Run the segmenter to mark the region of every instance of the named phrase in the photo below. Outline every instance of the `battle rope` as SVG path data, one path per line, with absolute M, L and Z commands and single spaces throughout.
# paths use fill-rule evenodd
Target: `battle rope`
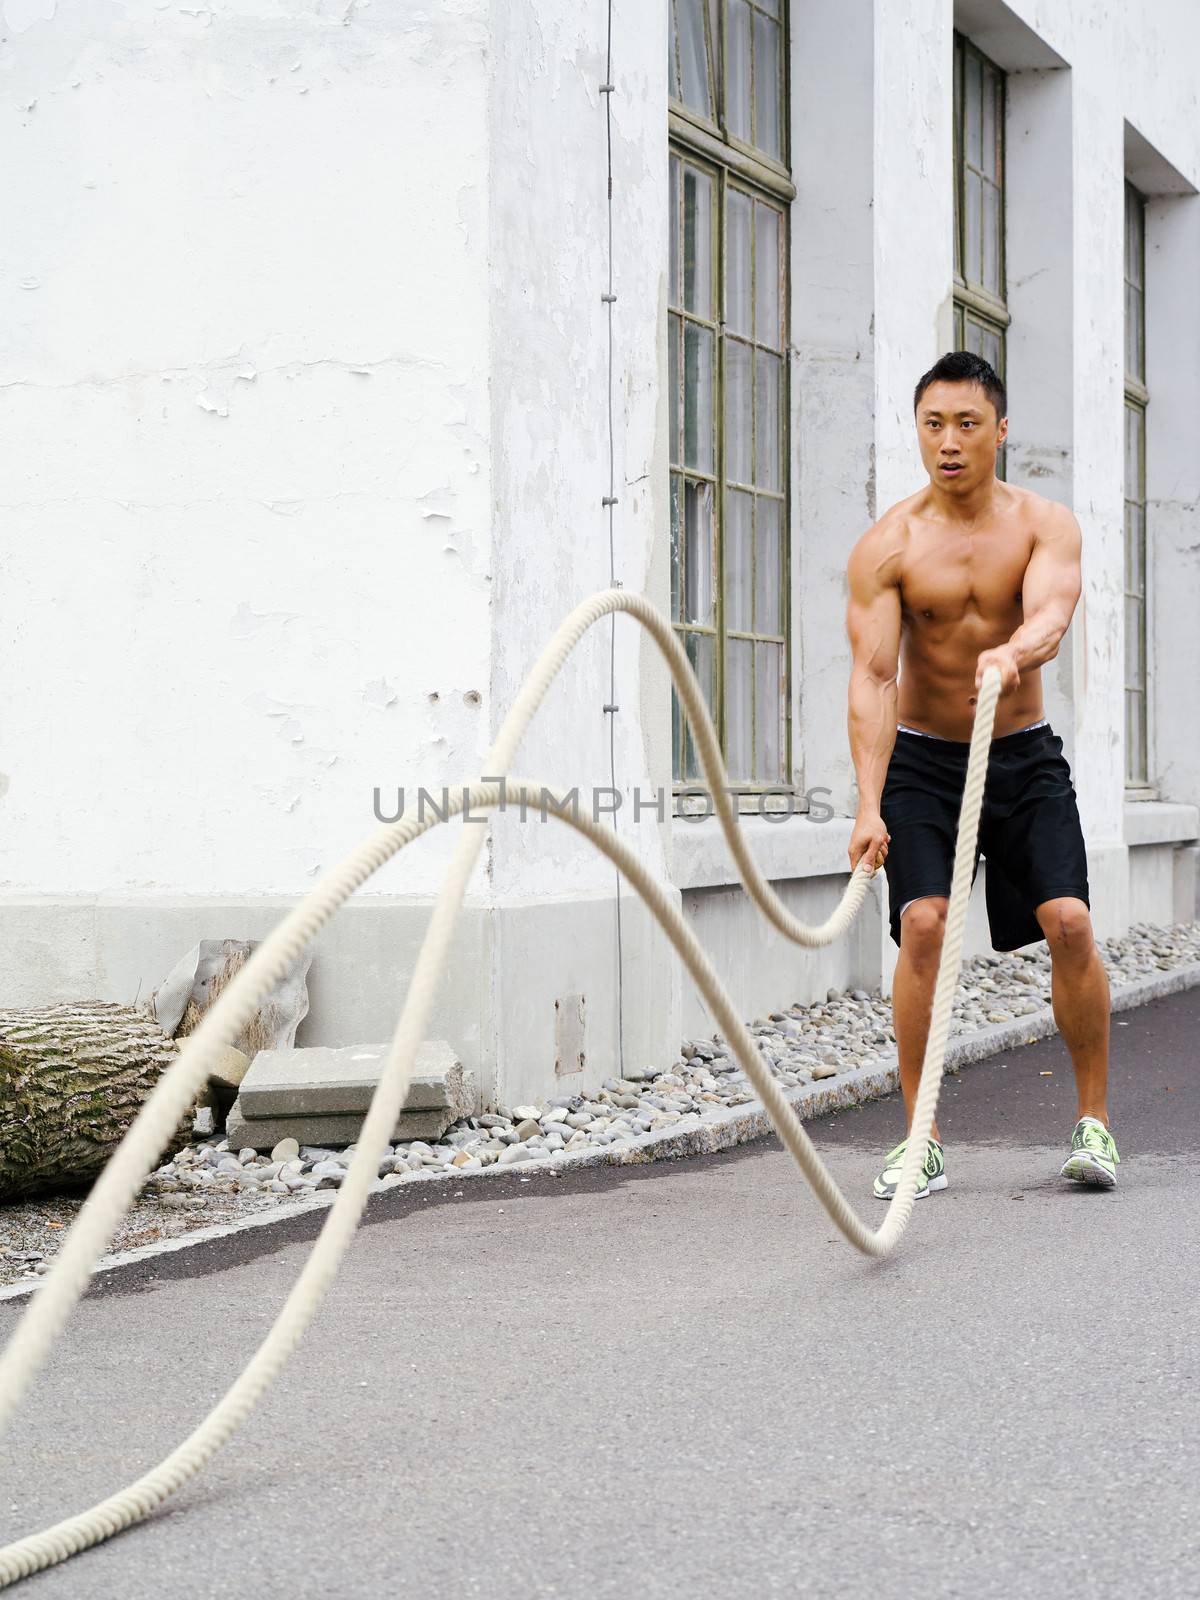
M 58 1562 L 143 1519 L 181 1487 L 233 1434 L 283 1367 L 321 1303 L 358 1223 L 405 1095 L 415 1053 L 423 1036 L 457 916 L 485 830 L 464 827 L 431 916 L 381 1078 L 361 1131 L 355 1156 L 308 1259 L 275 1322 L 243 1372 L 195 1431 L 153 1470 L 93 1508 L 0 1549 L 0 1588 Z M 0 1359 L 0 1430 L 7 1423 L 87 1284 L 90 1270 L 204 1081 L 221 1048 L 237 1037 L 300 953 L 357 888 L 395 854 L 443 818 L 404 818 L 385 826 L 336 867 L 279 923 L 216 1002 L 157 1085 L 95 1185 Z M 990 740 L 1001 679 L 993 667 L 983 677 L 971 740 L 945 934 L 919 1091 L 898 1190 L 878 1231 L 863 1225 L 823 1164 L 691 930 L 633 851 L 608 829 L 571 812 L 563 796 L 546 812 L 579 831 L 616 864 L 648 906 L 680 955 L 785 1144 L 836 1226 L 862 1253 L 882 1257 L 894 1247 L 909 1219 L 936 1109 L 961 953 Z M 611 589 L 586 600 L 564 621 L 526 680 L 489 753 L 487 773 L 447 807 L 449 815 L 495 808 L 508 800 L 543 805 L 546 786 L 503 776 L 541 700 L 579 639 L 600 617 L 623 610 L 650 632 L 667 661 L 694 734 L 717 815 L 747 893 L 772 924 L 793 942 L 811 948 L 829 944 L 846 930 L 865 898 L 871 868 L 860 861 L 835 912 L 815 929 L 796 920 L 761 876 L 745 844 L 731 807 L 714 729 L 698 685 L 670 623 L 643 596 Z

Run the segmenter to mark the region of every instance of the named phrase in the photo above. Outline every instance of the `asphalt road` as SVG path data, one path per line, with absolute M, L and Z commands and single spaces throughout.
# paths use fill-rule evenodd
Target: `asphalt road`
M 1068 1189 L 1056 1179 L 1074 1117 L 1069 1060 L 1057 1039 L 969 1068 L 947 1083 L 941 1119 L 951 1187 L 921 1203 L 896 1258 L 871 1264 L 839 1241 L 773 1140 L 715 1158 L 559 1178 L 483 1180 L 380 1197 L 327 1306 L 272 1395 L 231 1446 L 158 1518 L 17 1588 L 21 1595 L 126 1600 L 194 1593 L 252 1597 L 799 1596 L 1196 1596 L 1200 1594 L 1198 1345 L 1200 990 L 1115 1018 L 1113 1124 L 1123 1156 L 1116 1193 Z M 0 1535 L 11 1539 L 89 1504 L 150 1466 L 190 1428 L 243 1363 L 299 1270 L 308 1220 L 118 1273 L 87 1300 L 1 1448 Z M 845 1113 L 812 1129 L 843 1183 L 876 1216 L 868 1184 L 899 1122 L 896 1100 Z M 0 1338 L 18 1307 L 0 1303 Z

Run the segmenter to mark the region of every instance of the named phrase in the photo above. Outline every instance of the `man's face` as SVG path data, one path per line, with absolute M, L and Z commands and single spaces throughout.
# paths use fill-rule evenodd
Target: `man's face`
M 990 398 L 976 381 L 942 381 L 931 384 L 922 396 L 916 411 L 916 424 L 923 463 L 932 481 L 950 493 L 966 495 L 994 474 L 997 449 L 1007 435 L 1007 419 L 999 419 Z

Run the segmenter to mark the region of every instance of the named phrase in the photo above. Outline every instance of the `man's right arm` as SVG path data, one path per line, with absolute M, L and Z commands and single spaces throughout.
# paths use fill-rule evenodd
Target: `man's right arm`
M 896 576 L 894 542 L 885 539 L 883 527 L 877 525 L 858 541 L 848 563 L 849 596 L 846 623 L 853 654 L 849 691 L 849 737 L 859 790 L 858 815 L 850 846 L 851 867 L 864 855 L 876 866 L 886 853 L 887 833 L 880 815 L 881 796 L 897 731 L 898 671 L 901 630 L 900 592 Z

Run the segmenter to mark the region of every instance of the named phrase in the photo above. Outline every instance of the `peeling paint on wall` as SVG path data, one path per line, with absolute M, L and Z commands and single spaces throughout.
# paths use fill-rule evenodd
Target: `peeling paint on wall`
M 380 710 L 384 710 L 396 704 L 398 700 L 397 691 L 390 686 L 385 679 L 381 678 L 368 684 L 363 691 L 363 699 L 366 704 Z
M 421 508 L 421 514 L 424 519 L 442 518 L 449 519 L 452 513 L 451 509 L 455 498 L 453 493 L 447 486 L 428 491 L 419 497 L 418 504 Z
M 56 0 L 4 0 L 3 13 L 6 26 L 14 33 L 19 35 L 26 32 L 39 22 L 52 20 L 55 16 L 57 5 Z
M 275 624 L 285 625 L 297 619 L 298 614 L 290 612 L 256 612 L 245 602 L 241 602 L 229 624 L 229 631 L 233 638 L 250 639 L 264 629 Z

